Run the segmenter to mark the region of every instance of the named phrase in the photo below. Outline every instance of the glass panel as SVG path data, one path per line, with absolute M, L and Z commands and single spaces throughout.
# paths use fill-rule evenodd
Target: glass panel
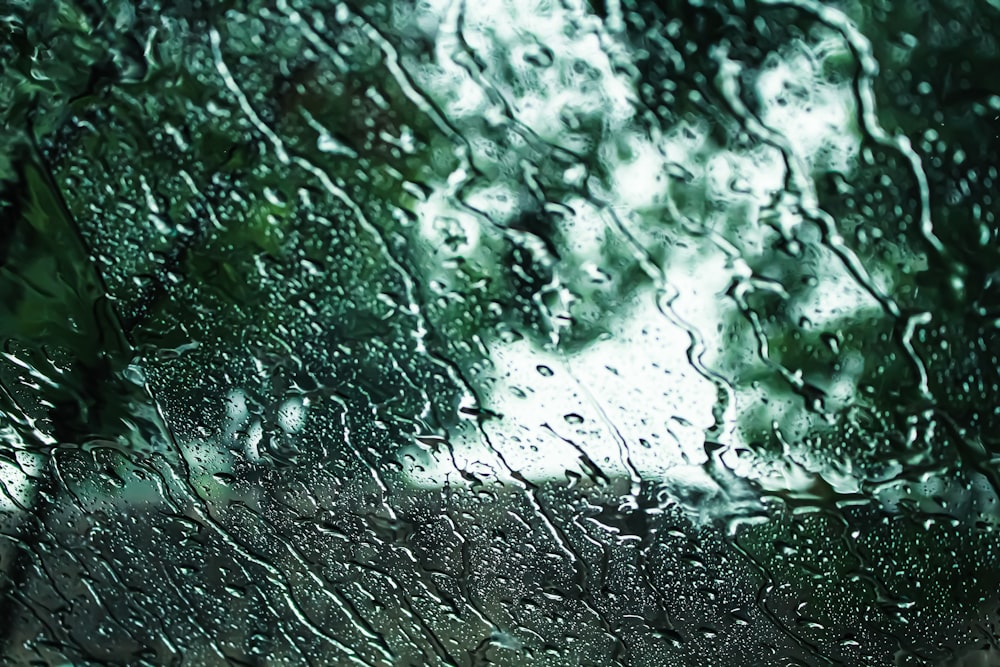
M 0 652 L 10 664 L 715 665 L 998 665 L 1000 350 L 996 199 L 1000 142 L 1000 3 L 983 2 L 497 0 L 255 1 L 57 0 L 0 4 L 0 571 Z

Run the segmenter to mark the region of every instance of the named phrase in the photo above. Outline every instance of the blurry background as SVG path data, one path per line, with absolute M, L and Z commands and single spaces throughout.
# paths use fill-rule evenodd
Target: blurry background
M 997 212 L 1000 129 L 1000 7 L 990 0 L 893 2 L 641 2 L 385 0 L 365 3 L 0 1 L 0 492 L 0 652 L 8 664 L 381 665 L 997 665 L 1000 571 Z

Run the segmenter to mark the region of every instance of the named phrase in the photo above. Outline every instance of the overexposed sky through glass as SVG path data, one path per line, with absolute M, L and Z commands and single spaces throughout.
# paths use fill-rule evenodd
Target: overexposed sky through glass
M 600 114 L 605 131 L 596 151 L 610 168 L 610 183 L 589 182 L 587 186 L 604 204 L 564 201 L 575 213 L 567 222 L 575 251 L 559 260 L 601 270 L 601 243 L 616 218 L 639 238 L 656 233 L 658 226 L 673 225 L 669 171 L 676 164 L 691 176 L 683 187 L 701 189 L 712 215 L 696 222 L 732 242 L 728 252 L 717 244 L 703 242 L 677 250 L 661 268 L 664 278 L 679 295 L 673 305 L 678 314 L 707 341 L 704 362 L 710 366 L 721 324 L 732 314 L 723 293 L 734 277 L 749 278 L 747 265 L 731 252 L 764 253 L 767 230 L 758 214 L 785 185 L 785 164 L 780 150 L 764 143 L 745 150 L 712 145 L 707 122 L 692 121 L 650 132 L 637 121 L 639 110 L 633 81 L 611 66 L 611 58 L 622 58 L 623 51 L 599 23 L 590 22 L 582 5 L 567 7 L 545 2 L 509 2 L 508 12 L 474 3 L 446 4 L 432 8 L 443 17 L 433 23 L 440 36 L 436 64 L 420 66 L 416 76 L 462 130 L 463 118 L 489 117 L 498 90 L 516 122 L 553 144 L 573 148 L 582 140 L 565 123 L 568 114 Z M 688 362 L 689 333 L 666 317 L 657 303 L 657 289 L 649 288 L 615 309 L 611 335 L 572 353 L 522 340 L 489 342 L 495 381 L 483 394 L 486 407 L 504 417 L 486 425 L 491 445 L 520 473 L 533 481 L 566 479 L 567 470 L 578 472 L 581 449 L 609 475 L 628 475 L 630 465 L 642 476 L 696 475 L 704 461 L 703 433 L 711 426 L 717 388 Z M 760 105 L 759 120 L 768 131 L 779 135 L 805 173 L 818 169 L 849 172 L 861 142 L 853 123 L 854 104 L 849 82 L 832 83 L 822 77 L 823 60 L 845 48 L 832 36 L 819 42 L 790 44 L 782 55 L 773 57 L 753 76 Z M 841 267 L 831 267 L 821 283 L 797 308 L 817 323 L 840 319 L 876 306 Z M 439 247 L 449 230 L 461 229 L 464 244 L 458 251 L 472 257 L 488 251 L 477 244 L 476 217 L 448 203 L 453 201 L 444 190 L 417 210 L 428 245 Z M 464 42 L 497 71 L 528 48 L 540 50 L 553 62 L 541 70 L 511 66 L 512 78 L 493 77 L 485 84 L 456 62 L 453 41 L 459 15 Z M 457 465 L 484 476 L 505 480 L 510 476 L 481 437 L 464 433 L 453 442 Z M 461 482 L 450 453 L 416 455 L 408 477 L 421 486 Z M 500 220 L 515 214 L 518 182 L 496 180 L 466 200 Z M 582 60 L 593 69 L 587 77 L 574 74 Z M 728 417 L 733 424 L 743 396 L 738 395 Z M 500 148 L 509 161 L 516 145 Z M 800 224 L 790 211 L 785 226 Z M 477 132 L 471 122 L 468 131 L 474 144 Z

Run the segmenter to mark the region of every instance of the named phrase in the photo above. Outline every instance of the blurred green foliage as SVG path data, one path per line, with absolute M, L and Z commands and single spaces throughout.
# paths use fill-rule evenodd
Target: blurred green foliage
M 687 243 L 731 251 L 748 269 L 717 297 L 727 304 L 712 368 L 737 396 L 736 434 L 763 464 L 800 466 L 812 477 L 809 488 L 763 493 L 768 521 L 740 533 L 747 560 L 809 599 L 817 625 L 850 624 L 843 609 L 882 609 L 863 620 L 900 631 L 927 608 L 961 625 L 982 612 L 981 592 L 994 587 L 998 436 L 1000 400 L 996 196 L 1000 145 L 999 12 L 992 3 L 937 0 L 908 3 L 621 2 L 621 23 L 606 30 L 633 58 L 616 65 L 634 85 L 640 107 L 635 125 L 652 138 L 696 120 L 707 125 L 706 151 L 777 149 L 788 166 L 784 189 L 760 214 L 763 243 L 756 248 L 739 209 L 715 225 L 703 182 L 672 173 L 667 204 L 619 218 L 599 195 L 616 187 L 607 145 L 625 160 L 629 151 L 597 109 L 576 116 L 565 131 L 588 139 L 568 147 L 544 139 L 507 108 L 503 119 L 454 119 L 400 67 L 399 54 L 431 61 L 403 2 L 319 8 L 305 21 L 294 3 L 3 3 L 0 96 L 0 327 L 5 359 L 0 368 L 5 443 L 34 451 L 107 441 L 126 451 L 146 439 L 201 442 L 220 428 L 223 398 L 232 387 L 249 388 L 251 409 L 267 423 L 261 458 L 278 467 L 336 462 L 346 476 L 390 464 L 399 445 L 417 434 L 445 434 L 460 427 L 462 405 L 484 411 L 490 342 L 523 338 L 568 355 L 612 334 L 614 320 L 637 294 L 660 288 Z M 847 133 L 860 135 L 859 157 L 850 174 L 826 167 L 804 172 L 778 128 L 767 128 L 753 78 L 775 55 L 826 39 L 840 45 L 820 66 L 825 83 L 849 83 L 856 105 Z M 859 497 L 885 504 L 902 517 L 867 541 L 863 558 L 841 547 L 828 516 Z M 864 292 L 866 307 L 814 321 L 802 314 L 836 269 Z M 275 401 L 292 395 L 312 400 L 319 430 L 297 438 L 280 428 Z M 576 200 L 589 200 L 608 228 L 593 258 L 574 246 Z M 455 56 L 498 101 L 513 66 L 482 63 L 468 44 Z M 476 207 L 474 194 L 498 182 L 514 193 L 513 213 L 502 219 Z M 430 241 L 420 212 L 441 191 L 452 222 L 439 246 Z M 833 553 L 821 572 L 828 581 L 864 581 L 838 588 L 835 606 L 804 564 L 821 558 L 809 550 Z M 357 443 L 330 437 L 346 422 Z M 141 402 L 164 419 L 135 417 Z M 235 444 L 220 456 L 246 462 Z M 456 171 L 467 174 L 459 189 L 448 185 Z M 963 597 L 965 579 L 976 580 L 977 591 Z M 911 594 L 906 601 L 884 592 L 902 588 Z M 796 501 L 816 511 L 802 519 Z M 583 265 L 596 259 L 599 279 Z

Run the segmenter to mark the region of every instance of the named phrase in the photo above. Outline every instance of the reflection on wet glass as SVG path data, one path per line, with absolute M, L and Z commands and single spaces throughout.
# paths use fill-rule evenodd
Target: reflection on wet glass
M 0 6 L 0 339 L 0 651 L 9 664 L 714 665 L 999 665 L 1000 321 L 996 204 L 1000 131 L 1000 4 L 933 0 L 921 3 L 716 2 L 383 0 L 365 3 L 267 2 L 174 3 L 69 0 Z

